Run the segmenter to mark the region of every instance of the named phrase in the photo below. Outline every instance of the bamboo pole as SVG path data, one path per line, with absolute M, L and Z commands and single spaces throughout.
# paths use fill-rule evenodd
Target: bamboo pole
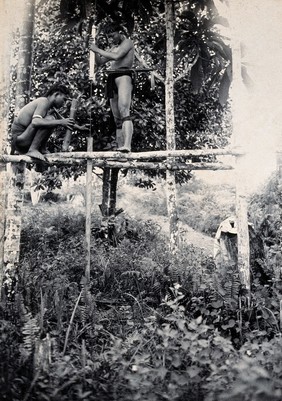
M 71 142 L 72 130 L 68 129 L 67 128 L 65 135 L 62 147 L 62 151 L 65 152 L 67 152 L 69 148 L 70 142 Z M 74 98 L 72 101 L 70 111 L 70 116 L 68 117 L 75 119 L 76 112 L 77 108 L 78 100 Z
M 144 170 L 148 169 L 157 170 L 213 170 L 231 170 L 234 168 L 232 165 L 228 165 L 219 163 L 199 162 L 187 163 L 183 163 L 175 161 L 150 162 L 144 161 L 144 162 L 120 160 L 113 161 L 109 160 L 101 159 L 96 159 L 88 158 L 91 159 L 94 167 L 107 168 L 119 168 L 140 169 Z M 57 157 L 50 160 L 52 163 L 69 164 L 83 164 L 87 161 L 86 157 L 82 158 L 70 158 L 68 159 Z M 34 160 L 28 156 L 22 157 L 14 156 L 10 156 L 4 161 L 8 163 L 10 161 L 15 162 L 19 162 L 34 163 Z
M 220 155 L 227 156 L 225 155 L 238 156 L 243 155 L 246 153 L 238 149 L 237 150 L 229 149 L 231 150 L 219 149 L 208 149 L 204 150 L 176 150 L 140 152 L 132 152 L 127 154 L 114 151 L 96 152 L 68 152 L 47 154 L 46 156 L 49 162 L 56 161 L 71 159 L 85 159 L 89 158 L 93 159 L 97 158 L 104 159 L 109 159 L 113 158 L 125 160 L 135 160 L 158 159 L 165 159 L 168 157 L 173 157 L 190 158 L 194 156 L 200 156 L 213 155 L 215 156 Z M 27 156 L 23 155 L 12 155 L 2 154 L 0 157 L 0 162 L 15 162 L 20 160 L 28 161 L 31 159 Z
M 88 285 L 90 281 L 91 254 L 91 213 L 92 191 L 92 160 L 88 158 L 87 162 L 86 179 L 86 223 L 85 227 L 86 249 L 86 266 L 85 275 Z M 88 136 L 87 141 L 87 148 L 88 152 L 91 152 L 93 148 L 93 138 Z
M 190 158 L 194 156 L 220 155 L 225 156 L 229 155 L 234 156 L 244 155 L 246 153 L 241 150 L 236 148 L 237 149 L 218 149 L 174 150 L 139 152 L 132 152 L 128 154 L 124 154 L 119 152 L 110 151 L 100 152 L 68 152 L 47 154 L 45 156 L 49 162 L 63 162 L 72 160 L 101 159 L 107 160 L 114 158 L 117 160 L 124 160 L 128 161 L 133 160 L 160 159 L 165 159 L 169 157 L 175 158 L 177 157 L 186 158 Z M 0 163 L 17 162 L 23 161 L 31 163 L 32 159 L 28 156 L 24 155 L 14 155 L 0 154 Z
M 95 64 L 95 53 L 91 51 L 90 50 L 89 59 L 89 79 L 92 80 L 93 84 L 97 83 L 96 82 Z M 91 35 L 94 40 L 94 44 L 95 43 L 96 33 L 96 26 L 93 24 L 92 26 Z
M 105 159 L 97 159 L 89 157 L 88 159 L 92 160 L 93 167 L 108 168 L 115 168 L 151 170 L 171 170 L 169 171 L 186 170 L 232 170 L 235 166 L 219 163 L 200 162 L 186 163 L 174 161 L 170 161 L 151 162 L 143 161 L 139 162 L 134 160 L 129 160 L 127 161 L 122 159 L 120 160 L 113 161 Z M 49 158 L 50 163 L 71 164 L 84 164 L 87 159 L 87 155 L 85 155 L 84 158 L 79 157 L 75 157 L 65 158 L 57 157 Z M 24 162 L 33 164 L 34 160 L 28 156 L 15 156 L 7 155 L 7 159 L 6 157 L 0 160 L 0 164 L 8 163 L 11 162 L 16 163 Z

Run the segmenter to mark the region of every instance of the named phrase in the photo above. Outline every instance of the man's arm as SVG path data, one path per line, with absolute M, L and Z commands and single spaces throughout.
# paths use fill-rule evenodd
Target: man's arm
M 108 58 L 100 56 L 100 55 L 96 53 L 95 56 L 95 62 L 97 66 L 101 66 L 105 64 L 109 61 L 111 61 Z
M 133 44 L 131 40 L 129 39 L 125 39 L 119 47 L 118 51 L 116 52 L 105 51 L 99 48 L 94 44 L 91 44 L 90 49 L 92 51 L 100 56 L 109 60 L 118 60 L 122 58 L 133 48 Z
M 62 126 L 72 129 L 74 124 L 74 119 L 71 118 L 54 120 L 47 119 L 45 118 L 50 107 L 48 100 L 43 99 L 39 99 L 37 106 L 33 114 L 32 121 L 31 123 L 34 128 L 38 128 L 42 127 L 51 128 L 56 127 L 61 125 Z

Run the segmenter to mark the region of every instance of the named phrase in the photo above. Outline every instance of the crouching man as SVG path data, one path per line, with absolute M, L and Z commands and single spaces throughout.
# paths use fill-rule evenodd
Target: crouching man
M 15 118 L 11 128 L 12 137 L 11 154 L 19 153 L 20 154 L 25 154 L 38 160 L 45 161 L 44 153 L 46 153 L 46 145 L 54 129 L 58 126 L 62 126 L 72 130 L 75 128 L 75 121 L 71 118 L 56 119 L 52 113 L 51 115 L 52 108 L 59 108 L 63 106 L 70 93 L 67 87 L 59 84 L 56 84 L 49 89 L 44 96 L 38 98 L 32 101 L 23 107 Z

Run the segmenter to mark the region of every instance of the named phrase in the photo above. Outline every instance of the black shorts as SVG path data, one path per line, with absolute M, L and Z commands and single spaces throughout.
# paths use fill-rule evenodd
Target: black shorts
M 106 97 L 110 99 L 114 97 L 114 95 L 118 93 L 118 89 L 115 80 L 116 78 L 122 76 L 130 76 L 132 81 L 132 85 L 134 89 L 134 72 L 132 71 L 124 71 L 124 73 L 122 70 L 115 72 L 110 72 L 108 75 L 106 86 L 106 94 L 105 92 Z M 133 93 L 133 88 L 132 91 Z

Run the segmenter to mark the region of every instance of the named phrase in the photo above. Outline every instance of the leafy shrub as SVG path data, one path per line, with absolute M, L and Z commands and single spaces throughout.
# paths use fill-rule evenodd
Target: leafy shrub
M 121 216 L 118 225 L 119 245 L 113 248 L 106 239 L 92 237 L 91 252 L 91 278 L 89 286 L 84 276 L 86 263 L 84 229 L 85 217 L 64 205 L 45 205 L 28 208 L 23 222 L 22 255 L 18 272 L 18 290 L 14 302 L 7 300 L 0 310 L 1 327 L 0 332 L 1 381 L 0 388 L 3 400 L 23 401 L 52 400 L 84 400 L 95 401 L 138 400 L 161 401 L 169 398 L 173 400 L 222 401 L 229 399 L 233 401 L 246 400 L 260 401 L 266 399 L 277 401 L 281 398 L 281 364 L 279 316 L 280 293 L 277 285 L 263 285 L 256 279 L 253 284 L 253 293 L 250 305 L 241 297 L 239 306 L 232 300 L 236 282 L 224 288 L 225 293 L 220 292 L 214 280 L 215 272 L 213 261 L 196 248 L 184 244 L 181 252 L 174 256 L 170 255 L 158 226 L 152 222 L 133 221 Z M 93 224 L 98 226 L 99 222 L 94 218 Z

